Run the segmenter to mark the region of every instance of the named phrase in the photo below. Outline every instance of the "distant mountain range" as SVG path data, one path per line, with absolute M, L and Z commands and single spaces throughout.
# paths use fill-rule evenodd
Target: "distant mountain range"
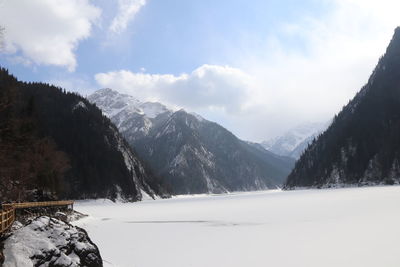
M 131 96 L 109 89 L 102 89 L 89 96 L 88 99 L 102 109 L 104 113 L 119 129 L 128 142 L 141 158 L 145 160 L 155 174 L 162 182 L 162 186 L 172 194 L 217 193 L 232 191 L 245 191 L 280 187 L 295 164 L 293 159 L 276 155 L 260 147 L 240 140 L 222 126 L 207 120 L 196 114 L 192 114 L 182 110 L 174 111 L 159 103 L 147 102 L 143 103 Z
M 8 74 L 7 70 L 0 68 L 0 200 L 14 201 L 33 200 L 41 200 L 59 198 L 108 198 L 112 199 L 121 198 L 135 201 L 164 194 L 156 178 L 142 163 L 109 119 L 103 116 L 100 110 L 83 97 L 43 83 L 25 83 Z
M 289 176 L 285 187 L 289 189 L 299 187 L 321 187 L 355 185 L 396 184 L 400 183 L 400 54 L 400 28 L 397 28 L 384 56 L 380 60 L 365 86 L 361 90 L 343 109 L 334 119 L 330 127 L 314 142 L 308 148 L 297 162 L 295 168 Z
M 330 122 L 328 123 L 306 123 L 298 126 L 288 131 L 282 135 L 261 143 L 264 148 L 276 154 L 283 156 L 291 157 L 295 159 L 298 159 L 311 142 L 319 135 L 329 126 Z

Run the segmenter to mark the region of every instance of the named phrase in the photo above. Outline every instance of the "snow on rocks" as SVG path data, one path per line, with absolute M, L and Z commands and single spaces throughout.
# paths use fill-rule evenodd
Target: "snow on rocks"
M 85 230 L 71 225 L 56 219 L 44 216 L 35 219 L 25 226 L 14 231 L 13 235 L 6 240 L 4 246 L 4 252 L 5 258 L 4 267 L 15 267 L 48 266 L 61 267 L 68 266 L 72 267 L 77 266 L 83 266 L 94 267 L 103 266 L 101 257 L 98 248 L 89 238 Z
M 80 108 L 85 109 L 87 109 L 87 107 L 85 103 L 81 101 L 80 101 L 73 107 L 73 111 L 75 111 L 75 110 Z
M 160 103 L 156 102 L 142 102 L 136 99 L 132 96 L 125 94 L 121 94 L 118 92 L 108 88 L 97 91 L 88 97 L 88 100 L 93 103 L 96 103 L 102 110 L 105 115 L 110 118 L 119 117 L 119 121 L 125 121 L 134 114 L 141 115 L 145 116 L 146 118 L 155 119 L 158 115 L 172 111 Z

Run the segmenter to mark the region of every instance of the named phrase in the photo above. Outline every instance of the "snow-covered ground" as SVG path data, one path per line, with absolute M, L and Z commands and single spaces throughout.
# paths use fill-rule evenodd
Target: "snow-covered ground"
M 98 245 L 106 266 L 135 267 L 165 266 L 170 267 L 235 267 L 256 266 L 293 267 L 338 267 L 374 267 L 378 266 L 393 267 L 400 267 L 400 186 L 384 187 L 356 188 L 324 190 L 303 190 L 287 192 L 273 191 L 213 196 L 200 196 L 151 201 L 127 204 L 113 204 L 109 202 L 85 202 L 77 205 L 77 210 L 92 216 L 76 222 L 77 225 L 85 228 L 94 242 Z

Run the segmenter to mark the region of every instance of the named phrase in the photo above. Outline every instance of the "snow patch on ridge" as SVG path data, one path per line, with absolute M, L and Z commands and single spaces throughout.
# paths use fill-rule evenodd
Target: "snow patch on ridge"
M 108 88 L 97 91 L 88 97 L 88 100 L 102 108 L 103 114 L 111 119 L 117 116 L 120 118 L 118 120 L 122 122 L 128 120 L 126 119 L 135 114 L 144 116 L 148 118 L 153 119 L 159 115 L 168 112 L 172 112 L 167 107 L 159 103 L 155 102 L 142 102 L 132 96 L 125 94 L 121 94 L 118 92 Z

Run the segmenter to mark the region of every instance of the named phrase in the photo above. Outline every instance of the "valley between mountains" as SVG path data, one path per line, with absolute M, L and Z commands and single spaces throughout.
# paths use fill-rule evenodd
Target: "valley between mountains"
M 280 188 L 294 165 L 294 159 L 287 156 L 281 156 L 268 151 L 258 144 L 249 143 L 239 139 L 226 129 L 216 123 L 207 120 L 196 114 L 187 112 L 183 110 L 174 111 L 159 103 L 147 102 L 143 103 L 131 96 L 119 93 L 111 89 L 102 89 L 89 96 L 87 99 L 103 110 L 104 114 L 114 123 L 131 146 L 153 171 L 156 176 L 161 177 L 162 186 L 171 194 L 223 193 L 237 191 L 249 191 Z
M 400 225 L 399 205 L 400 201 L 400 27 L 397 27 L 384 53 L 359 91 L 336 115 L 326 121 L 301 123 L 278 136 L 254 141 L 244 140 L 222 125 L 187 109 L 171 107 L 161 102 L 151 102 L 140 94 L 124 94 L 121 88 L 95 87 L 87 97 L 47 82 L 21 80 L 1 62 L 0 73 L 0 265 L 7 267 L 100 267 L 104 266 L 133 267 L 201 267 L 242 266 L 311 267 L 400 267 L 399 249 Z M 254 85 L 248 75 L 238 69 L 205 64 L 190 74 L 172 75 L 146 74 L 143 66 L 137 74 L 127 71 L 95 74 L 96 82 L 126 75 L 137 82 L 131 86 L 141 87 L 136 78 L 146 78 L 152 83 L 150 92 L 157 95 L 160 83 L 172 94 L 175 85 L 189 95 L 193 85 L 220 94 L 218 85 L 235 85 L 227 91 L 227 97 L 236 96 L 236 86 Z M 119 1 L 118 12 L 125 14 L 109 31 L 120 31 L 147 1 Z M 8 61 L 30 67 L 33 62 L 23 60 L 24 53 L 8 56 L 17 53 L 19 46 L 1 38 L 7 31 L 0 25 L 0 53 L 5 48 Z M 71 51 L 60 56 L 73 54 L 76 42 L 90 35 L 83 33 L 80 38 L 68 42 Z M 83 8 L 95 18 L 102 12 Z M 216 80 L 203 88 L 205 76 Z M 75 72 L 75 57 L 70 63 L 68 71 Z M 87 5 L 91 1 L 72 1 L 67 3 Z M 55 61 L 39 61 L 47 67 Z M 40 54 L 45 53 L 41 46 L 36 46 Z M 83 20 L 76 29 L 88 24 Z M 124 91 L 136 92 L 142 88 Z

